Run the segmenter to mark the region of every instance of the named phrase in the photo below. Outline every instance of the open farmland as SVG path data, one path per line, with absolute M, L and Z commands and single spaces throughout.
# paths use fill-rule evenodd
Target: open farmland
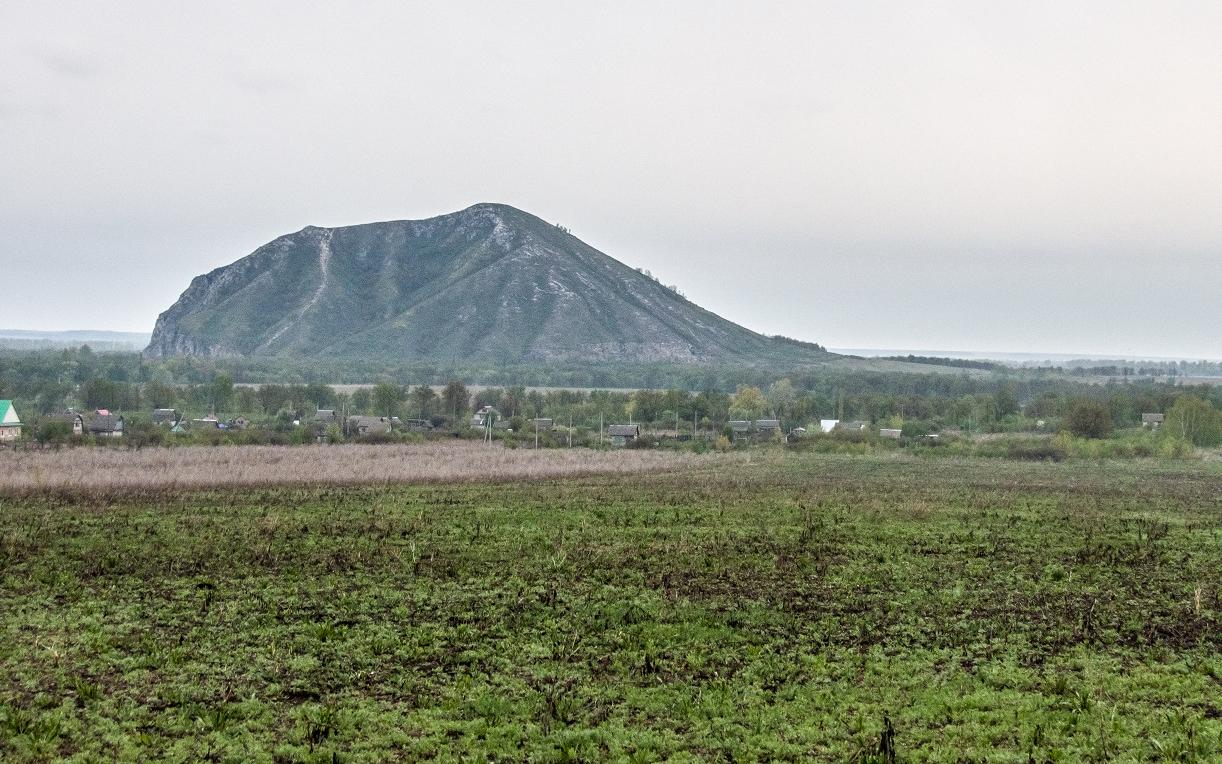
M 645 474 L 531 473 L 531 479 L 393 486 L 271 486 L 184 491 L 166 482 L 159 493 L 31 491 L 0 500 L 0 757 L 11 760 L 344 761 L 418 760 L 583 761 L 725 760 L 858 761 L 1214 761 L 1222 743 L 1222 600 L 1222 463 L 1144 460 L 1052 464 L 772 453 L 737 459 L 693 456 L 679 468 Z

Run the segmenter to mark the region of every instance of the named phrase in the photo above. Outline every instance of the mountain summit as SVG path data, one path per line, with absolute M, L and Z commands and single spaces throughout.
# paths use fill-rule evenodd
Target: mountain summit
M 385 222 L 334 228 L 309 227 L 276 239 L 234 263 L 195 278 L 173 306 L 158 317 L 147 355 L 377 357 L 400 360 L 597 363 L 601 362 L 754 363 L 775 360 L 809 364 L 833 357 L 816 346 L 758 334 L 705 310 L 650 277 L 590 247 L 561 228 L 507 205 L 486 203 L 426 220 Z

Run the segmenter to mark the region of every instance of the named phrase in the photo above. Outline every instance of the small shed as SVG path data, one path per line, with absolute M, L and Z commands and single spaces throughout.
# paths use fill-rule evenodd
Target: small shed
M 902 430 L 895 428 L 880 428 L 879 433 L 881 438 L 899 440 L 902 434 Z
M 216 417 L 213 416 L 203 417 L 204 418 L 193 419 L 191 423 L 194 428 L 200 430 L 219 429 L 220 423 Z
M 640 426 L 633 424 L 613 424 L 608 427 L 608 434 L 613 444 L 619 446 L 623 446 L 640 438 Z
M 527 430 L 532 431 L 536 429 L 539 431 L 549 431 L 553 429 L 554 425 L 552 418 L 536 418 L 528 421 Z
M 392 425 L 397 424 L 401 424 L 408 432 L 427 432 L 432 430 L 433 426 L 430 420 L 424 419 L 409 419 L 402 423 L 396 422 L 397 418 L 392 418 Z
M 1142 413 L 1142 426 L 1146 428 L 1157 429 L 1161 427 L 1165 420 L 1165 415 L 1162 413 Z
M 179 419 L 179 415 L 176 409 L 170 408 L 157 408 L 152 411 L 151 420 L 154 425 L 163 426 L 176 424 Z
M 864 422 L 860 421 L 850 421 L 846 422 L 842 421 L 835 426 L 835 430 L 839 432 L 850 433 L 861 433 L 865 432 L 866 426 Z
M 123 436 L 124 426 L 124 420 L 121 415 L 115 414 L 106 409 L 98 409 L 88 422 L 89 433 L 99 438 L 118 438 Z
M 21 435 L 22 429 L 22 423 L 14 408 L 11 400 L 0 400 L 0 441 L 10 441 L 18 439 Z
M 752 422 L 748 420 L 730 420 L 728 425 L 732 433 L 735 437 L 740 437 L 749 435 L 752 431 Z

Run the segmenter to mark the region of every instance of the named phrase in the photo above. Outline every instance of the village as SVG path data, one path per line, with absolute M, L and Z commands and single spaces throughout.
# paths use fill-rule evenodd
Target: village
M 763 444 L 792 444 L 818 437 L 931 444 L 972 435 L 957 426 L 946 426 L 933 433 L 919 427 L 907 429 L 896 419 L 873 424 L 864 420 L 820 418 L 808 423 L 785 426 L 780 418 L 728 419 L 719 424 L 694 414 L 690 422 L 675 415 L 671 421 L 632 422 L 605 421 L 601 413 L 596 421 L 574 421 L 572 414 L 563 422 L 554 417 L 506 415 L 490 404 L 481 405 L 466 418 L 441 416 L 409 418 L 348 413 L 344 409 L 322 408 L 270 418 L 241 415 L 219 416 L 212 412 L 195 417 L 176 408 L 157 408 L 131 416 L 105 407 L 84 411 L 73 409 L 21 419 L 12 400 L 0 400 L 0 448 L 41 448 L 90 444 L 132 445 L 251 444 L 290 444 L 356 442 L 379 443 L 461 438 L 503 443 L 511 447 L 566 447 L 581 446 L 625 448 L 672 446 L 729 448 Z M 1141 413 L 1140 430 L 1157 433 L 1165 422 L 1165 413 Z M 1033 435 L 1053 431 L 1043 418 L 1028 423 Z M 979 441 L 996 439 L 988 433 L 976 433 Z

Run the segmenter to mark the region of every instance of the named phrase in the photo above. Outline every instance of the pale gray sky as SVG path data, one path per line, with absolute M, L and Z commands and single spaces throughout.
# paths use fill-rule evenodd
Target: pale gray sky
M 704 306 L 754 329 L 845 347 L 905 347 L 1220 357 L 1222 350 L 1222 4 L 1216 2 L 615 2 L 85 3 L 4 1 L 0 10 L 0 256 L 6 279 L 0 315 L 2 328 L 147 330 L 196 274 L 236 260 L 277 235 L 304 227 L 435 216 L 481 201 L 503 201 L 567 226 L 579 237 L 628 264 L 648 268 Z

